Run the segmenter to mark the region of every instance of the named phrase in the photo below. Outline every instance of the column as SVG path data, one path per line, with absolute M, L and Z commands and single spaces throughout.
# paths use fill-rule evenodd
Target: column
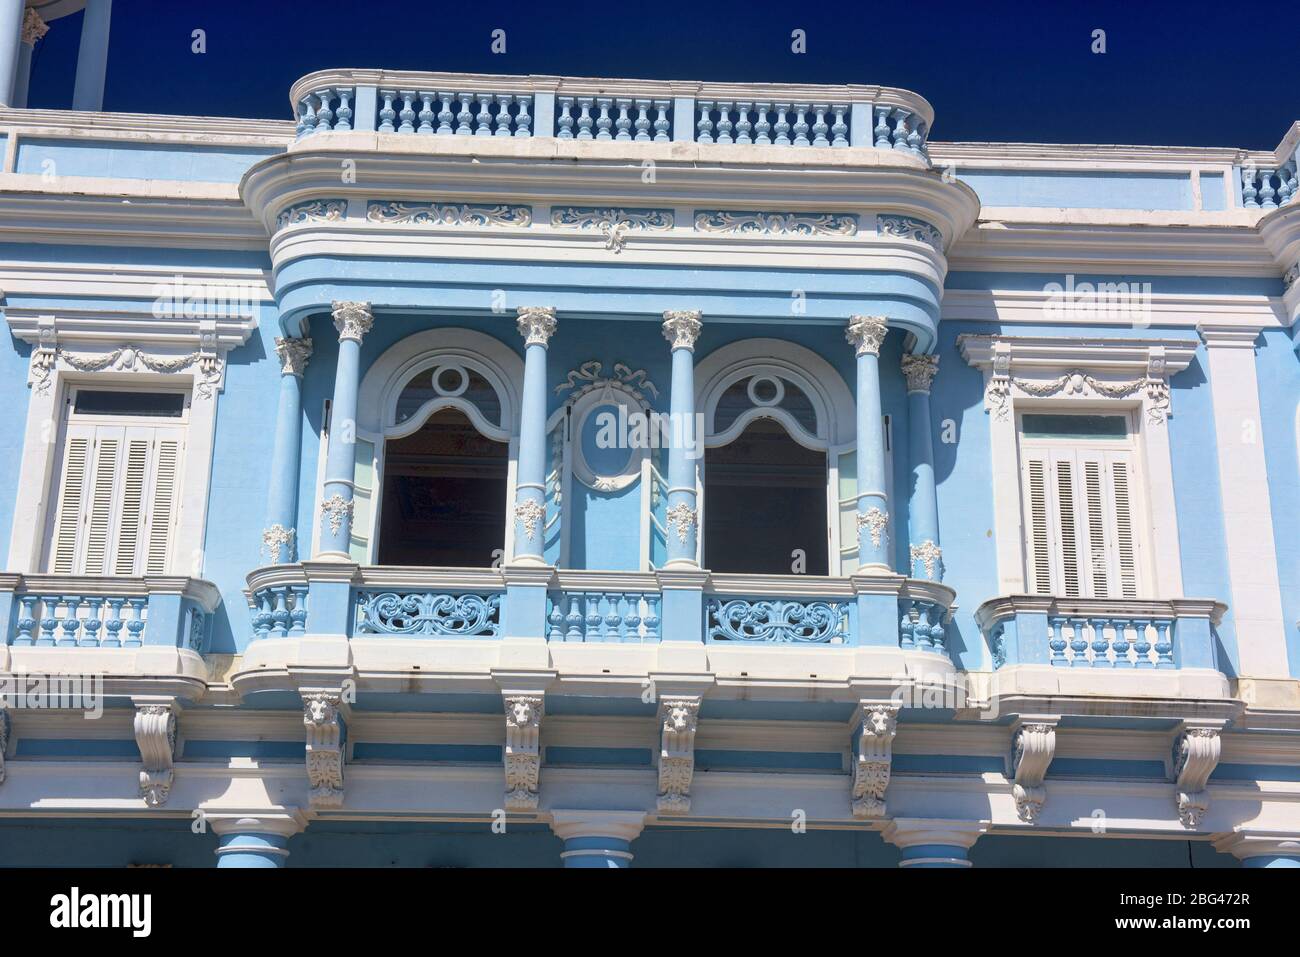
M 1205 342 L 1219 469 L 1219 481 L 1230 590 L 1228 598 L 1236 633 L 1240 675 L 1246 678 L 1289 678 L 1286 638 L 1287 626 L 1283 616 L 1254 349 L 1261 330 L 1257 327 L 1225 327 L 1203 326 L 1199 330 Z
M 560 854 L 565 868 L 629 868 L 633 858 L 629 845 L 642 831 L 646 814 L 640 811 L 557 810 L 552 813 L 552 829 L 564 842 L 564 851 Z
M 30 7 L 26 9 L 22 26 L 17 71 L 11 105 L 16 108 L 26 108 L 28 104 L 31 62 L 34 50 L 34 44 L 48 32 L 48 26 L 36 11 Z
M 545 510 L 546 435 L 547 392 L 546 383 L 548 341 L 558 327 L 554 307 L 524 306 L 517 310 L 517 327 L 525 342 L 525 364 L 520 429 L 515 506 L 514 562 L 526 564 L 543 565 Z
M 12 105 L 20 59 L 20 37 L 24 16 L 24 0 L 0 0 L 0 106 L 8 107 Z
M 1239 828 L 1232 832 L 1215 836 L 1214 848 L 1222 853 L 1230 853 L 1239 859 L 1243 868 L 1300 868 L 1300 833 L 1294 833 L 1246 828 Z
M 75 76 L 72 109 L 82 111 L 102 111 L 107 60 L 111 11 L 111 0 L 86 0 Z
M 938 366 L 938 357 L 931 355 L 904 355 L 901 365 L 907 382 L 909 413 L 909 451 L 911 466 L 912 486 L 909 504 L 910 542 L 910 574 L 914 577 L 938 581 L 942 579 L 943 567 L 939 536 L 936 485 L 934 473 L 930 402 L 930 390 Z
M 669 445 L 667 513 L 667 568 L 699 568 L 698 549 L 697 464 L 704 438 L 695 428 L 695 392 L 693 362 L 694 345 L 702 328 L 701 313 L 697 311 L 669 311 L 664 313 L 663 333 L 671 344 L 672 370 L 670 397 L 670 416 L 672 439 Z
M 270 464 L 267 515 L 262 538 L 263 554 L 271 564 L 294 562 L 296 554 L 296 529 L 302 419 L 301 410 L 301 387 L 306 365 L 312 352 L 312 341 L 308 338 L 288 338 L 276 337 L 275 351 L 281 362 L 281 376 L 274 445 Z
M 879 351 L 887 332 L 886 318 L 881 316 L 851 316 L 845 338 L 855 347 L 857 368 L 856 395 L 856 412 L 858 513 L 857 518 L 860 570 L 892 571 L 887 531 L 889 517 L 886 493 L 885 456 L 880 395 Z
M 988 822 L 932 819 L 896 818 L 887 825 L 882 834 L 885 840 L 901 848 L 900 867 L 940 868 L 945 867 L 972 867 L 968 854 L 975 841 L 989 829 Z
M 289 838 L 306 827 L 306 817 L 296 809 L 287 809 L 282 811 L 250 814 L 219 812 L 205 813 L 204 818 L 219 837 L 219 845 L 216 851 L 218 868 L 281 868 L 287 864 Z
M 360 350 L 363 337 L 374 326 L 370 303 L 336 300 L 332 305 L 332 319 L 340 336 L 330 420 L 329 441 L 321 509 L 321 532 L 316 559 L 349 561 L 353 503 L 357 399 L 360 374 Z

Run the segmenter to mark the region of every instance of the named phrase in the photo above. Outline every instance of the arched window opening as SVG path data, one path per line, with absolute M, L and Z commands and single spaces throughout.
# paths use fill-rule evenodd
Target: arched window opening
M 805 574 L 828 575 L 827 454 L 798 444 L 778 421 L 763 418 L 751 421 L 735 439 L 725 445 L 708 449 L 705 456 L 705 565 L 714 571 L 759 574 L 789 574 L 801 569 Z
M 508 444 L 483 435 L 462 409 L 451 407 L 438 409 L 419 428 L 402 437 L 388 438 L 385 444 L 378 552 L 378 564 L 474 567 L 488 567 L 505 547 L 507 486 L 509 461 Z M 430 378 L 426 371 L 401 393 L 404 399 L 417 380 Z

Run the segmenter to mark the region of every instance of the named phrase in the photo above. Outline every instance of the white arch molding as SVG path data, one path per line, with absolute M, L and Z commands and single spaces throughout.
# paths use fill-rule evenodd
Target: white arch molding
M 374 446 L 372 504 L 368 526 L 363 532 L 367 547 L 366 564 L 376 562 L 376 530 L 380 527 L 385 445 L 388 438 L 400 438 L 419 430 L 433 413 L 448 407 L 462 411 L 478 431 L 490 439 L 507 443 L 508 455 L 505 513 L 509 517 L 517 478 L 518 434 L 524 365 L 521 357 L 502 341 L 479 331 L 453 327 L 426 329 L 399 340 L 376 359 L 366 371 L 358 391 L 357 438 Z M 486 379 L 498 395 L 501 408 L 500 425 L 490 424 L 478 409 L 453 390 L 430 399 L 404 423 L 395 423 L 396 405 L 401 392 L 414 376 L 434 367 L 453 367 L 476 371 Z M 318 462 L 314 515 L 319 514 L 323 490 L 325 458 L 323 442 Z M 513 553 L 513 521 L 506 521 L 504 549 L 506 557 Z M 313 524 L 313 554 L 317 549 L 319 522 Z

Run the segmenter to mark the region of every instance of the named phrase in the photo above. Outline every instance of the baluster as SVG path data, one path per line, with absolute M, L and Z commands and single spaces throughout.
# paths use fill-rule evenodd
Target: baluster
M 1173 656 L 1173 649 L 1171 629 L 1174 623 L 1168 619 L 1156 619 L 1155 624 L 1157 631 L 1157 640 L 1155 646 L 1157 657 L 1156 667 L 1161 669 L 1176 668 Z
M 1133 663 L 1129 656 L 1130 644 L 1127 632 L 1131 622 L 1114 617 L 1111 621 L 1114 632 L 1114 639 L 1111 646 L 1114 652 L 1114 668 L 1133 668 Z
M 732 103 L 719 101 L 717 105 L 718 113 L 718 119 L 716 127 L 715 141 L 719 144 L 730 144 L 734 142 L 732 135 L 733 123 L 731 117 Z
M 661 603 L 661 596 L 658 592 L 645 596 L 646 606 L 646 614 L 644 620 L 646 641 L 656 643 L 660 641 L 661 637 L 660 627 L 661 621 L 660 611 Z
M 813 139 L 812 146 L 817 147 L 828 147 L 830 142 L 827 136 L 830 127 L 825 120 L 825 115 L 828 109 L 827 105 L 819 105 L 815 104 L 811 107 L 814 114 L 814 122 L 812 126 Z
M 474 136 L 492 136 L 492 116 L 490 109 L 492 98 L 491 94 L 479 93 L 474 95 L 475 99 L 478 104 L 478 111 L 474 119 Z
M 102 641 L 102 647 L 121 647 L 121 640 L 120 633 L 124 623 L 120 613 L 125 600 L 121 598 L 108 598 L 109 616 L 105 624 L 105 635 Z
M 141 647 L 143 635 L 145 625 L 144 612 L 148 599 L 141 597 L 133 597 L 128 599 L 132 612 L 132 618 L 125 623 L 128 634 L 123 647 Z
M 922 155 L 924 138 L 922 130 L 923 123 L 918 116 L 914 122 L 907 138 L 907 144 L 910 151 L 917 155 Z
M 631 141 L 632 119 L 629 112 L 631 105 L 631 99 L 619 98 L 613 102 L 619 114 L 614 122 L 615 134 L 614 139 L 618 141 Z
M 306 634 L 307 602 L 309 590 L 307 585 L 293 585 L 290 589 L 292 596 L 292 609 L 290 613 L 290 620 L 289 637 L 298 637 Z
M 395 131 L 394 122 L 396 115 L 393 105 L 395 93 L 391 91 L 381 91 L 380 95 L 385 103 L 379 112 L 380 123 L 377 131 L 390 133 Z
M 808 138 L 809 126 L 806 117 L 809 108 L 807 104 L 792 104 L 796 117 L 796 121 L 793 127 L 794 138 L 793 145 L 797 147 L 806 147 L 811 144 Z
M 1273 209 L 1278 208 L 1274 198 L 1276 194 L 1272 185 L 1272 179 L 1275 172 L 1271 169 L 1267 169 L 1262 171 L 1259 182 L 1260 186 L 1259 197 L 1260 207 L 1264 209 Z
M 845 148 L 849 146 L 848 131 L 848 126 L 845 120 L 845 115 L 848 109 L 847 105 L 837 104 L 832 106 L 834 120 L 831 129 L 831 147 L 836 148 Z
M 1281 205 L 1286 205 L 1295 200 L 1300 185 L 1297 181 L 1297 168 L 1294 162 L 1284 166 L 1286 195 Z
M 1135 637 L 1134 648 L 1136 668 L 1150 668 L 1154 667 L 1149 655 L 1151 645 L 1147 636 L 1148 619 L 1138 619 L 1134 621 Z
M 586 614 L 585 618 L 584 641 L 595 641 L 602 640 L 602 626 L 603 618 L 600 611 L 600 593 L 584 593 Z
M 638 99 L 633 102 L 637 113 L 633 126 L 635 130 L 633 137 L 634 141 L 650 141 L 651 137 L 649 132 L 651 125 L 649 111 L 651 100 Z
M 458 124 L 454 135 L 473 135 L 473 129 L 471 123 L 473 115 L 469 107 L 472 96 L 466 93 L 458 93 L 457 100 L 459 107 L 456 118 Z
M 890 129 L 887 122 L 890 111 L 888 107 L 877 107 L 875 111 L 876 115 L 876 124 L 873 131 L 875 138 L 874 147 L 886 149 L 890 147 Z
M 566 618 L 568 629 L 565 641 L 574 642 L 582 641 L 583 635 L 582 631 L 583 619 L 580 607 L 580 597 L 578 593 L 566 593 L 566 601 L 567 605 Z
M 532 117 L 529 111 L 532 99 L 529 95 L 519 95 L 517 99 L 518 108 L 515 118 L 514 136 L 527 138 L 532 136 L 531 128 Z
M 771 145 L 771 126 L 768 120 L 769 103 L 755 103 L 756 121 L 754 127 L 754 144 L 759 145 Z
M 336 91 L 340 104 L 335 114 L 335 122 L 333 127 L 335 131 L 348 131 L 352 129 L 351 119 L 353 115 L 353 111 L 349 104 L 349 99 L 352 93 L 351 89 L 341 89 Z
M 503 137 L 511 137 L 511 120 L 510 107 L 514 100 L 513 95 L 505 94 L 498 94 L 494 97 L 498 108 L 495 117 L 495 125 L 492 131 L 494 136 Z
M 655 142 L 665 142 L 670 141 L 670 123 L 668 112 L 671 105 L 668 100 L 655 100 L 652 105 L 656 112 L 656 117 L 653 125 Z
M 1049 642 L 1051 653 L 1050 661 L 1053 666 L 1069 666 L 1069 661 L 1065 654 L 1066 642 L 1062 633 L 1063 618 L 1059 616 L 1054 616 L 1049 619 L 1049 624 L 1052 630 L 1052 636 Z
M 302 128 L 304 136 L 309 135 L 315 131 L 318 121 L 314 103 L 315 98 L 313 94 L 309 94 L 303 98 L 304 113 L 302 119 Z
M 590 111 L 595 100 L 587 96 L 576 101 L 580 111 L 577 121 L 577 133 L 576 138 L 580 140 L 592 140 L 594 137 L 592 132 L 594 121 Z
M 900 648 L 911 649 L 915 647 L 915 640 L 914 625 L 911 615 L 911 601 L 903 601 L 900 623 Z
M 1114 667 L 1108 653 L 1110 644 L 1104 631 L 1109 619 L 1098 617 L 1092 619 L 1093 633 L 1092 645 L 1093 655 L 1092 667 L 1097 668 L 1107 668 Z
M 271 592 L 270 588 L 265 588 L 253 595 L 253 599 L 257 604 L 257 611 L 253 616 L 253 633 L 259 638 L 266 638 L 271 632 L 271 624 L 275 619 L 271 605 Z
M 78 643 L 77 638 L 80 627 L 80 622 L 77 616 L 78 609 L 84 599 L 76 596 L 64 596 L 62 600 L 66 607 L 66 613 L 61 623 L 62 637 L 55 642 L 59 646 L 70 646 L 75 647 Z
M 439 92 L 437 96 L 440 106 L 437 116 L 438 124 L 435 135 L 454 135 L 454 130 L 451 124 L 455 116 L 451 106 L 453 94 L 446 92 Z
M 773 145 L 790 145 L 789 133 L 791 128 L 787 118 L 790 108 L 789 104 L 779 104 L 775 104 L 776 122 L 774 128 L 775 136 Z
M 607 606 L 605 618 L 605 624 L 608 640 L 622 642 L 626 640 L 626 635 L 622 627 L 623 622 L 622 607 L 626 597 L 619 593 L 608 593 L 606 597 Z
M 700 143 L 714 143 L 712 132 L 713 126 L 711 115 L 713 107 L 713 101 L 698 100 L 699 118 L 697 125 L 696 141 Z
M 330 90 L 323 90 L 316 94 L 318 102 L 316 132 L 329 131 L 332 127 L 334 114 L 330 106 L 332 99 Z
M 572 97 L 560 97 L 558 101 L 560 108 L 560 114 L 557 121 L 557 131 L 556 138 L 563 139 L 574 139 L 574 127 L 575 121 L 571 111 L 574 102 Z
M 1257 191 L 1255 187 L 1255 171 L 1250 168 L 1243 168 L 1241 175 L 1243 206 L 1246 208 L 1259 208 L 1259 204 L 1256 200 Z
M 432 135 L 434 131 L 433 122 L 435 118 L 433 107 L 434 93 L 420 92 L 419 96 L 421 101 L 421 108 L 418 114 L 419 126 L 416 132 L 423 135 Z
M 297 103 L 295 110 L 295 139 L 302 139 L 306 133 L 305 117 L 306 109 L 305 102 L 301 100 Z
M 916 650 L 931 650 L 933 642 L 928 618 L 930 607 L 928 603 L 918 602 L 913 605 L 911 613 L 914 625 L 913 634 Z
M 42 611 L 41 624 L 41 634 L 36 644 L 40 646 L 52 646 L 56 644 L 55 633 L 59 623 L 57 616 L 57 610 L 61 600 L 56 596 L 41 596 Z
M 17 629 L 13 644 L 19 646 L 30 646 L 34 644 L 34 630 L 37 626 L 37 622 L 34 617 L 34 607 L 37 601 L 37 596 L 25 595 L 20 598 L 21 611 L 17 623 Z
M 400 134 L 410 134 L 414 132 L 414 124 L 416 113 L 414 107 L 415 93 L 411 91 L 398 91 L 402 101 L 402 107 L 398 114 L 400 121 L 397 131 Z
M 935 604 L 929 606 L 929 615 L 931 622 L 929 630 L 933 650 L 939 653 L 946 653 L 946 627 L 944 622 L 945 610 L 940 606 Z
M 596 105 L 599 110 L 599 114 L 596 120 L 596 139 L 600 141 L 609 141 L 613 138 L 610 132 L 613 122 L 609 111 L 612 104 L 612 99 L 603 97 L 596 100 Z
M 1084 629 L 1086 622 L 1084 618 L 1071 618 L 1070 621 L 1073 633 L 1070 645 L 1072 653 L 1071 667 L 1089 667 L 1090 663 L 1087 658 L 1088 644 Z
M 628 601 L 623 623 L 625 632 L 628 641 L 635 642 L 641 641 L 641 634 L 640 627 L 642 619 L 640 614 L 642 597 L 638 592 L 627 596 Z
M 287 587 L 278 586 L 271 589 L 274 603 L 272 614 L 272 623 L 269 636 L 276 638 L 286 637 L 288 633 L 289 619 L 289 611 L 287 605 Z
M 563 593 L 553 592 L 548 595 L 548 609 L 547 620 L 548 624 L 547 637 L 547 642 L 561 642 L 564 637 L 564 615 L 562 607 Z
M 99 630 L 102 626 L 101 617 L 101 611 L 105 600 L 101 597 L 92 597 L 87 600 L 88 608 L 88 613 L 82 624 L 82 637 L 80 644 L 85 647 L 100 647 Z
M 893 149 L 907 151 L 908 149 L 909 121 L 911 117 L 907 110 L 895 109 L 896 124 L 893 133 Z
M 737 120 L 735 126 L 735 143 L 745 145 L 752 144 L 751 132 L 752 126 L 749 116 L 752 104 L 746 103 L 736 103 Z

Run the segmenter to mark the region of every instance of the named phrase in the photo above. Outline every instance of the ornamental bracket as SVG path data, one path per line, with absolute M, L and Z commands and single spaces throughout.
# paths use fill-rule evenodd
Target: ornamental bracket
M 1184 720 L 1174 735 L 1172 754 L 1172 770 L 1176 785 L 1176 800 L 1180 820 L 1186 828 L 1197 828 L 1208 809 L 1210 801 L 1207 783 L 1219 761 L 1221 753 L 1220 732 L 1227 722 L 1204 720 Z
M 690 791 L 694 769 L 694 744 L 702 695 L 665 695 L 660 698 L 659 715 L 661 732 L 658 771 L 658 786 L 657 809 L 662 814 L 689 814 L 691 804 Z
M 345 764 L 348 706 L 340 689 L 311 689 L 302 691 L 304 715 L 306 769 L 310 787 L 310 807 L 315 808 L 340 808 L 344 801 L 344 768 Z
M 886 814 L 885 793 L 889 784 L 892 760 L 892 742 L 896 734 L 898 705 L 891 701 L 873 701 L 864 699 L 860 701 L 852 720 L 858 738 L 851 794 L 852 814 L 857 818 L 880 818 Z
M 1060 720 L 1060 715 L 1024 715 L 1016 719 L 1012 726 L 1011 738 L 1012 744 L 1009 761 L 1014 782 L 1012 790 L 1018 816 L 1027 823 L 1034 823 L 1038 818 L 1046 801 L 1045 776 L 1055 753 L 1056 743 L 1056 727 Z
M 504 756 L 505 784 L 505 809 L 520 811 L 535 811 L 539 805 L 540 750 L 540 726 L 544 711 L 544 693 L 523 694 L 505 693 L 504 698 L 506 725 Z
M 134 735 L 141 757 L 142 766 L 139 775 L 139 792 L 149 807 L 160 807 L 166 804 L 173 782 L 179 706 L 175 697 L 136 696 L 132 699 L 136 709 L 134 720 Z

